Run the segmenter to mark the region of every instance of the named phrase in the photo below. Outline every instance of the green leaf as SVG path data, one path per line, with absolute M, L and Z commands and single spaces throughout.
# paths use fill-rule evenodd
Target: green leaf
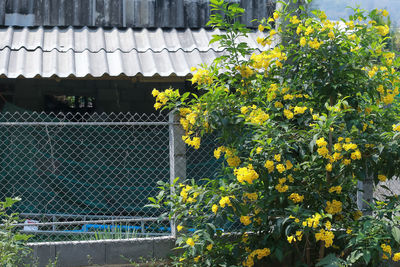
M 392 229 L 392 234 L 393 238 L 397 241 L 396 242 L 400 244 L 400 229 L 397 227 L 395 225 Z
M 335 267 L 342 266 L 344 263 L 344 261 L 337 257 L 336 256 L 335 254 L 331 253 L 330 253 L 315 265 L 316 267 L 320 266 L 331 267 Z
M 371 252 L 369 250 L 365 250 L 363 256 L 365 263 L 368 264 L 370 262 L 371 258 Z

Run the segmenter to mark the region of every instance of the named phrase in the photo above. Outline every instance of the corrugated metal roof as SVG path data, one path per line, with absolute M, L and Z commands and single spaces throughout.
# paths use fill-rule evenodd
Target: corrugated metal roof
M 57 50 L 60 52 L 65 52 L 71 49 L 75 52 L 82 52 L 86 50 L 90 52 L 98 52 L 101 50 L 108 52 L 114 52 L 119 49 L 122 52 L 130 52 L 135 49 L 138 52 L 145 52 L 148 50 L 155 52 L 159 52 L 164 49 L 171 51 L 183 50 L 188 52 L 197 49 L 201 51 L 212 49 L 216 51 L 222 51 L 217 43 L 209 44 L 213 35 L 220 34 L 220 30 L 190 29 L 163 29 L 159 28 L 155 29 L 135 29 L 130 28 L 126 29 L 111 28 L 107 29 L 101 28 L 91 28 L 85 27 L 81 28 L 71 27 L 66 28 L 52 27 L 19 28 L 13 27 L 8 27 L 4 28 L 0 28 L 0 49 L 9 48 L 13 50 L 17 50 L 24 48 L 27 50 L 34 50 L 39 48 L 46 52 Z M 247 40 L 252 47 L 263 48 L 256 43 L 257 34 L 251 34 Z
M 173 75 L 184 77 L 190 74 L 190 68 L 203 63 L 208 64 L 224 51 L 215 44 L 208 46 L 211 35 L 219 33 L 219 31 L 182 29 L 181 30 L 173 29 L 166 30 L 158 29 L 151 30 L 147 29 L 135 30 L 129 29 L 77 28 L 73 27 L 63 28 L 54 27 L 50 28 L 37 27 L 33 28 L 21 28 L 9 27 L 0 29 L 0 74 L 9 78 L 16 78 L 22 76 L 28 78 L 39 77 L 67 77 L 71 76 L 80 77 L 90 76 L 95 77 L 100 77 L 106 74 L 112 76 L 126 75 L 132 77 L 138 75 L 149 77 L 156 75 L 165 77 Z M 255 39 L 262 34 L 260 32 L 249 33 L 249 37 L 240 41 L 247 41 L 250 47 L 261 50 Z
M 195 28 L 204 27 L 209 19 L 210 11 L 209 0 L 91 0 L 0 0 L 0 25 L 17 26 L 96 26 L 103 27 L 107 26 L 124 27 L 168 27 L 183 28 L 190 27 Z M 229 0 L 239 4 L 246 9 L 246 14 L 241 18 L 241 22 L 250 27 L 258 26 L 252 20 L 267 17 L 272 13 L 275 7 L 275 0 Z

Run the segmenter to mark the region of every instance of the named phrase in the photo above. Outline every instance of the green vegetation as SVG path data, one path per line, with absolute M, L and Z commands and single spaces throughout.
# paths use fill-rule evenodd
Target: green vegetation
M 179 266 L 279 266 L 285 264 L 292 266 L 377 266 L 400 260 L 399 198 L 390 195 L 382 201 L 368 200 L 361 212 L 356 203 L 357 183 L 369 181 L 377 184 L 400 174 L 400 128 L 399 107 L 396 97 L 399 93 L 400 75 L 396 70 L 400 67 L 400 61 L 390 49 L 388 14 L 387 10 L 374 10 L 367 12 L 355 8 L 349 17 L 341 23 L 329 20 L 324 12 L 317 10 L 308 13 L 302 5 L 297 9 L 285 5 L 271 17 L 260 21 L 259 30 L 269 32 L 265 38 L 259 37 L 257 42 L 265 48 L 261 53 L 250 49 L 247 44 L 238 42 L 248 31 L 236 18 L 245 12 L 237 5 L 221 0 L 211 0 L 214 13 L 211 17 L 210 26 L 223 30 L 221 34 L 214 37 L 211 42 L 217 42 L 229 52 L 209 65 L 198 68 L 192 79 L 200 93 L 196 94 L 171 89 L 161 92 L 155 89 L 152 95 L 156 97 L 155 109 L 162 108 L 179 112 L 182 126 L 186 133 L 182 138 L 190 147 L 199 148 L 203 137 L 211 133 L 217 136 L 218 145 L 213 157 L 225 159 L 218 177 L 210 177 L 198 184 L 194 179 L 182 181 L 178 178 L 171 184 L 160 182 L 161 193 L 155 198 L 150 198 L 153 208 L 166 206 L 171 209 L 170 218 L 176 218 L 178 235 L 177 245 L 184 253 L 173 262 Z M 274 47 L 270 47 L 277 35 L 284 41 Z M 234 235 L 223 232 L 231 226 L 236 226 Z

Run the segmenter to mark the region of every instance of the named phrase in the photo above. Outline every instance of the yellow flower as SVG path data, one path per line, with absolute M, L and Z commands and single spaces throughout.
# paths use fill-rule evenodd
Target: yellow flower
M 217 159 L 219 159 L 221 155 L 222 152 L 225 151 L 225 147 L 221 146 L 214 150 L 214 157 Z
M 251 222 L 251 216 L 241 216 L 240 218 L 240 222 L 244 225 L 246 226 L 250 224 Z
M 348 151 L 352 149 L 352 150 L 356 150 L 358 146 L 356 146 L 358 145 L 353 143 L 349 143 L 347 144 L 343 144 L 343 149 L 346 151 Z
M 285 170 L 285 166 L 282 164 L 278 164 L 276 167 L 277 171 L 280 173 L 284 172 Z
M 195 262 L 198 262 L 201 256 L 199 255 L 200 256 L 196 256 L 194 259 Z
M 220 201 L 219 202 L 220 205 L 223 209 L 226 205 L 231 206 L 232 206 L 232 205 L 230 201 L 230 197 L 228 196 L 224 196 L 226 197 L 221 197 Z
M 328 157 L 327 156 L 329 152 L 329 150 L 324 146 L 319 148 L 318 147 L 317 152 L 318 154 L 324 157 Z
M 336 143 L 335 145 L 334 143 L 334 150 L 337 151 L 341 152 L 342 150 L 342 145 L 340 143 Z
M 349 165 L 351 162 L 351 160 L 349 159 L 344 159 L 343 162 L 344 165 Z
M 400 260 L 400 252 L 396 253 L 393 255 L 393 256 L 392 260 L 396 262 Z
M 396 125 L 394 124 L 392 125 L 393 131 L 400 131 L 400 124 Z
M 213 244 L 210 244 L 205 248 L 209 251 L 211 251 L 212 247 L 213 249 Z
M 292 169 L 293 165 L 292 164 L 288 159 L 286 162 L 286 169 L 288 170 Z
M 296 106 L 295 108 L 294 106 L 294 115 L 301 114 L 302 114 L 306 111 L 304 110 L 307 110 L 307 107 L 300 107 Z
M 290 22 L 293 24 L 298 24 L 302 21 L 300 20 L 299 20 L 297 16 L 294 16 L 290 18 Z
M 268 159 L 264 165 L 264 167 L 268 169 L 269 173 L 271 173 L 274 169 L 274 162 L 269 160 Z
M 388 259 L 388 257 L 387 255 L 388 253 L 390 257 L 392 253 L 391 245 L 381 244 L 381 247 L 384 253 L 382 257 L 382 259 Z
M 389 13 L 385 8 L 382 12 L 382 15 L 386 17 L 387 15 L 388 17 Z
M 217 213 L 218 209 L 218 205 L 214 204 L 213 203 L 212 210 L 212 211 L 215 215 Z
M 341 212 L 342 210 L 342 203 L 340 201 L 334 200 L 332 202 L 328 201 L 326 203 L 327 205 L 325 209 L 326 212 L 333 215 Z
M 335 37 L 335 35 L 333 31 L 330 31 L 328 34 L 328 36 L 332 41 Z
M 152 96 L 155 97 L 159 95 L 160 93 L 157 89 L 153 89 L 152 92 Z
M 331 172 L 332 170 L 332 164 L 330 163 L 328 163 L 325 168 L 327 170 L 325 171 Z
M 208 70 L 204 69 L 198 69 L 196 73 L 194 73 L 192 79 L 191 78 L 192 84 L 197 83 L 200 85 L 203 84 L 212 84 L 213 82 L 213 78 Z
M 388 179 L 387 178 L 385 175 L 381 174 L 379 174 L 378 177 L 379 181 L 384 182 Z
M 329 189 L 329 193 L 337 192 L 335 193 L 340 194 L 341 194 L 342 188 L 340 185 L 338 186 L 334 186 Z
M 300 195 L 296 193 L 293 193 L 287 198 L 293 201 L 295 203 L 299 203 L 303 201 L 304 200 L 304 196 Z
M 252 184 L 254 180 L 258 179 L 259 176 L 257 172 L 254 170 L 252 165 L 251 164 L 247 166 L 249 167 L 244 167 L 237 169 L 234 170 L 234 173 L 240 183 L 242 183 L 246 181 L 247 183 Z
M 348 228 L 346 231 L 347 234 L 351 234 L 352 233 L 352 229 Z
M 183 226 L 182 225 L 178 225 L 177 227 L 177 231 L 180 232 L 183 228 Z
M 274 105 L 275 107 L 276 108 L 282 108 L 283 106 L 283 104 L 281 102 L 277 101 L 277 103 L 276 101 Z
M 329 230 L 330 230 L 332 226 L 331 227 L 331 222 L 330 221 L 326 221 L 325 226 L 326 229 Z
M 325 42 L 321 41 L 317 41 L 319 40 L 315 38 L 315 39 L 309 41 L 308 43 L 311 48 L 316 49 L 316 50 L 320 48 L 320 46 Z
M 291 119 L 295 116 L 294 115 L 290 110 L 285 109 L 284 111 L 284 115 L 287 119 Z
M 276 154 L 275 156 L 274 154 L 274 159 L 278 162 L 282 161 L 281 160 L 281 155 L 280 154 Z
M 284 95 L 283 99 L 286 100 L 290 100 L 294 99 L 294 96 L 290 94 L 285 94 L 287 95 Z
M 188 238 L 186 242 L 186 244 L 192 247 L 194 247 L 195 244 L 193 239 L 192 238 Z
M 326 248 L 327 248 L 333 245 L 333 241 L 334 235 L 332 231 L 327 231 L 323 229 L 321 229 L 317 234 L 316 232 L 315 237 L 317 241 L 322 240 L 320 241 L 324 241 L 324 244 Z
M 247 78 L 251 76 L 254 72 L 250 67 L 246 66 L 237 66 L 235 67 L 245 79 L 246 78 Z
M 274 12 L 273 15 L 274 20 L 277 20 L 279 18 L 279 14 L 276 12 Z
M 309 36 L 307 35 L 309 35 L 313 33 L 314 31 L 314 29 L 310 26 L 309 26 L 306 28 L 305 35 Z
M 265 28 L 261 23 L 258 27 L 258 29 L 261 33 L 262 32 L 266 29 Z
M 244 193 L 244 197 L 248 198 L 250 200 L 254 201 L 258 199 L 258 196 L 256 192 L 252 192 L 254 193 Z
M 262 147 L 257 147 L 256 152 L 256 154 L 260 154 L 262 151 Z
M 241 162 L 239 157 L 235 156 L 233 157 L 226 158 L 228 159 L 226 160 L 229 166 L 232 167 L 236 167 L 240 165 L 240 161 Z
M 301 231 L 296 231 L 296 237 L 298 241 L 301 241 L 302 240 L 303 232 Z
M 356 152 L 351 153 L 351 159 L 356 160 L 356 159 L 359 160 L 361 159 L 361 152 L 358 150 L 354 151 Z
M 325 141 L 324 137 L 319 138 L 316 142 L 317 146 L 319 147 L 323 147 L 327 145 L 328 144 L 327 141 Z
M 279 184 L 275 186 L 275 188 L 278 192 L 283 193 L 285 192 L 290 188 L 286 185 Z
M 161 103 L 158 102 L 154 104 L 154 108 L 157 110 L 163 106 Z
M 378 32 L 381 36 L 385 36 L 389 33 L 389 29 L 388 25 L 383 25 L 385 26 L 375 26 L 375 30 L 376 28 Z
M 300 46 L 304 47 L 307 43 L 306 38 L 305 37 L 301 37 L 300 40 Z
M 312 218 L 307 218 L 305 222 L 304 220 L 303 223 L 302 223 L 304 227 L 317 228 L 319 224 L 319 220 L 321 219 L 321 215 L 317 213 L 316 214 L 311 217 Z

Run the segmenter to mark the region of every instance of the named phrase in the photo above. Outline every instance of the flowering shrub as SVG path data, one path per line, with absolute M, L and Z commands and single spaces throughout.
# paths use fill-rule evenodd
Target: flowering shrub
M 201 136 L 211 133 L 216 134 L 219 145 L 215 148 L 214 157 L 225 159 L 219 175 L 200 182 L 175 180 L 173 184 L 160 183 L 163 191 L 152 206 L 168 205 L 171 209 L 170 216 L 176 217 L 178 234 L 177 243 L 184 251 L 175 264 L 187 266 L 262 266 L 295 258 L 297 266 L 318 266 L 377 265 L 390 259 L 396 261 L 400 259 L 399 249 L 400 233 L 397 216 L 398 197 L 388 197 L 385 201 L 369 203 L 369 209 L 364 215 L 358 208 L 356 202 L 357 182 L 372 178 L 375 183 L 391 178 L 399 172 L 396 167 L 400 162 L 399 135 L 400 127 L 395 96 L 399 94 L 398 60 L 393 53 L 386 50 L 389 28 L 371 19 L 378 17 L 384 22 L 387 11 L 373 10 L 368 14 L 356 8 L 347 21 L 331 22 L 322 11 L 305 12 L 303 5 L 294 10 L 289 4 L 269 18 L 260 21 L 259 31 L 267 32 L 266 37 L 256 40 L 265 48 L 262 52 L 253 51 L 244 43 L 239 43 L 237 38 L 250 31 L 234 20 L 244 12 L 238 5 L 225 3 L 221 0 L 211 0 L 215 12 L 211 17 L 210 25 L 225 30 L 223 34 L 214 37 L 212 42 L 218 42 L 230 53 L 217 59 L 212 65 L 199 68 L 191 80 L 199 89 L 199 95 L 185 93 L 181 96 L 178 90 L 152 91 L 157 100 L 155 107 L 175 110 L 180 113 L 182 126 L 186 132 L 183 141 L 197 149 L 201 145 Z M 229 229 L 229 225 L 240 226 L 240 233 L 224 234 L 223 229 Z M 282 42 L 274 47 L 269 46 L 278 37 Z M 172 186 L 175 194 L 167 195 Z M 271 28 L 278 21 L 278 28 Z

